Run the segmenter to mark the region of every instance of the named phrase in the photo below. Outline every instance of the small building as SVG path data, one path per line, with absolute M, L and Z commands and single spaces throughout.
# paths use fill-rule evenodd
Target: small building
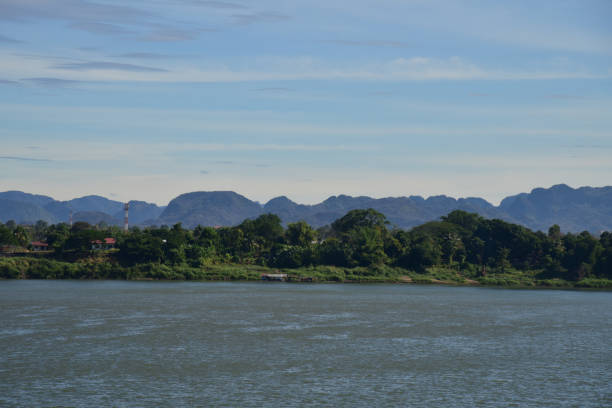
M 279 281 L 283 282 L 287 280 L 288 275 L 286 274 L 279 273 L 275 274 L 262 274 L 261 276 L 262 280 L 269 281 Z
M 91 241 L 91 250 L 107 250 L 114 249 L 116 244 L 116 240 L 113 238 L 105 238 L 102 240 L 97 240 Z
M 0 253 L 4 253 L 9 254 L 23 252 L 24 250 L 22 247 L 14 245 L 2 245 L 4 246 L 0 246 Z
M 33 242 L 31 242 L 31 246 L 33 251 L 47 251 L 49 246 L 48 244 L 43 242 L 37 241 Z

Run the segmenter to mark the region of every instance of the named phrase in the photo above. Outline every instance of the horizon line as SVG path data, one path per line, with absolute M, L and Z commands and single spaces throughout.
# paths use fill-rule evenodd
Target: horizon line
M 158 207 L 166 207 L 174 200 L 179 197 L 187 194 L 200 193 L 234 193 L 250 201 L 257 203 L 263 207 L 272 200 L 280 198 L 285 198 L 294 203 L 299 205 L 312 206 L 320 204 L 332 198 L 342 197 L 357 198 L 367 198 L 377 200 L 384 199 L 419 198 L 426 200 L 438 197 L 444 197 L 456 200 L 478 199 L 483 200 L 494 207 L 498 208 L 505 199 L 523 194 L 530 194 L 539 189 L 548 190 L 558 187 L 567 187 L 574 191 L 586 188 L 599 189 L 612 187 L 612 185 L 595 186 L 585 185 L 574 187 L 566 183 L 559 183 L 546 187 L 535 187 L 528 191 L 523 191 L 518 193 L 505 195 L 498 204 L 480 196 L 475 196 L 457 197 L 445 194 L 435 194 L 427 196 L 417 194 L 403 195 L 372 196 L 368 195 L 353 195 L 341 193 L 331 195 L 321 201 L 310 203 L 301 203 L 293 200 L 286 195 L 280 195 L 272 197 L 264 202 L 252 199 L 234 190 L 195 190 L 182 193 L 170 199 L 167 204 L 160 204 L 156 202 L 135 199 L 131 199 L 126 201 L 114 199 L 100 194 L 87 194 L 67 199 L 59 199 L 47 194 L 32 193 L 21 190 L 12 189 L 3 191 L 0 191 L 0 194 L 9 193 L 13 192 L 46 197 L 58 202 L 65 202 L 88 197 L 99 197 L 119 203 L 127 203 L 137 201 L 155 205 Z

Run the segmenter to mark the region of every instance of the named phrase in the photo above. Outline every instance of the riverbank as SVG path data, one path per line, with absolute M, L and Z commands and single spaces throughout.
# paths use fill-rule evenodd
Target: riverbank
M 332 266 L 317 266 L 292 269 L 280 269 L 254 265 L 224 264 L 209 265 L 199 268 L 184 266 L 169 266 L 162 264 L 149 263 L 132 266 L 124 266 L 114 263 L 91 259 L 75 262 L 65 262 L 49 259 L 40 258 L 18 257 L 20 258 L 0 258 L 0 279 L 81 279 L 98 280 L 102 279 L 129 280 L 174 280 L 197 281 L 257 281 L 262 279 L 262 275 L 280 273 L 285 274 L 288 282 L 377 283 L 434 284 L 465 286 L 484 286 L 538 288 L 577 288 L 612 289 L 612 280 L 587 278 L 577 281 L 568 281 L 560 279 L 543 279 L 538 271 L 525 271 L 511 270 L 503 272 L 491 272 L 484 276 L 473 276 L 473 273 L 434 266 L 422 272 L 411 271 L 396 267 L 382 266 L 348 268 Z

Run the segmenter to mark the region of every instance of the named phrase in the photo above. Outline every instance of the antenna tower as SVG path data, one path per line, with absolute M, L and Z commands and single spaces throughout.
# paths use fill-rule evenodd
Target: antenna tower
M 129 203 L 125 203 L 124 208 L 124 214 L 125 212 L 124 219 L 124 232 L 127 233 L 128 231 L 128 219 Z

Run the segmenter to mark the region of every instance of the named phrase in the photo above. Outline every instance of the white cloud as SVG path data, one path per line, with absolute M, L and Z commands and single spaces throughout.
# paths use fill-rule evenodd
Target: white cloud
M 601 74 L 567 67 L 556 70 L 504 70 L 482 67 L 458 57 L 443 59 L 435 59 L 422 57 L 398 58 L 384 62 L 362 64 L 358 67 L 353 64 L 337 64 L 309 57 L 289 58 L 272 57 L 255 59 L 250 68 L 238 69 L 222 64 L 209 68 L 183 62 L 172 67 L 157 67 L 152 64 L 146 67 L 148 71 L 144 72 L 123 69 L 119 64 L 97 65 L 91 62 L 77 61 L 58 65 L 56 58 L 4 54 L 0 56 L 0 77 L 15 80 L 31 77 L 40 77 L 93 82 L 158 82 L 162 83 L 199 82 L 205 83 L 223 82 L 317 80 L 394 81 L 461 80 L 537 80 L 583 78 L 606 78 L 610 76 L 609 72 Z M 76 72 L 65 67 L 80 66 L 86 65 L 89 69 Z
M 533 137 L 553 140 L 562 136 L 583 140 L 587 139 L 612 140 L 612 131 L 606 129 L 554 127 L 554 123 L 547 122 L 541 127 L 528 127 L 513 122 L 518 118 L 533 116 L 544 118 L 576 118 L 580 120 L 609 122 L 610 104 L 599 101 L 578 106 L 509 106 L 501 109 L 497 106 L 486 107 L 440 103 L 417 103 L 400 101 L 394 108 L 402 111 L 446 115 L 452 113 L 460 116 L 479 119 L 484 116 L 500 118 L 499 125 L 491 126 L 477 122 L 459 126 L 452 122 L 435 125 L 405 124 L 372 124 L 354 125 L 338 120 L 314 123 L 308 116 L 304 117 L 298 112 L 278 112 L 262 110 L 218 110 L 134 108 L 128 107 L 59 106 L 0 104 L 1 111 L 14 119 L 34 121 L 45 124 L 79 125 L 98 131 L 106 131 L 109 122 L 108 118 L 113 118 L 112 122 L 124 128 L 140 132 L 152 129 L 170 132 L 198 132 L 202 134 L 234 132 L 246 135 L 281 135 L 286 140 L 308 136 L 343 136 L 357 138 L 396 136 L 424 136 L 459 137 L 464 136 L 528 138 Z M 11 133 L 0 130 L 0 136 Z M 304 143 L 287 142 L 296 146 Z M 57 139 L 63 135 L 52 135 Z
M 377 150 L 377 146 L 359 145 L 360 146 L 309 144 L 235 143 L 177 143 L 145 141 L 141 142 L 114 143 L 90 141 L 66 141 L 54 140 L 53 143 L 46 144 L 37 157 L 30 158 L 29 160 L 43 161 L 65 162 L 92 163 L 96 161 L 108 162 L 113 161 L 129 161 L 135 158 L 134 152 L 138 152 L 138 158 L 135 163 L 146 161 L 175 162 L 174 158 L 186 154 L 193 154 L 215 152 L 326 152 L 373 151 Z M 22 147 L 22 140 L 7 140 L 4 144 L 5 155 L 1 157 L 18 159 L 24 157 L 32 157 L 31 152 L 29 156 L 24 156 L 29 149 Z

